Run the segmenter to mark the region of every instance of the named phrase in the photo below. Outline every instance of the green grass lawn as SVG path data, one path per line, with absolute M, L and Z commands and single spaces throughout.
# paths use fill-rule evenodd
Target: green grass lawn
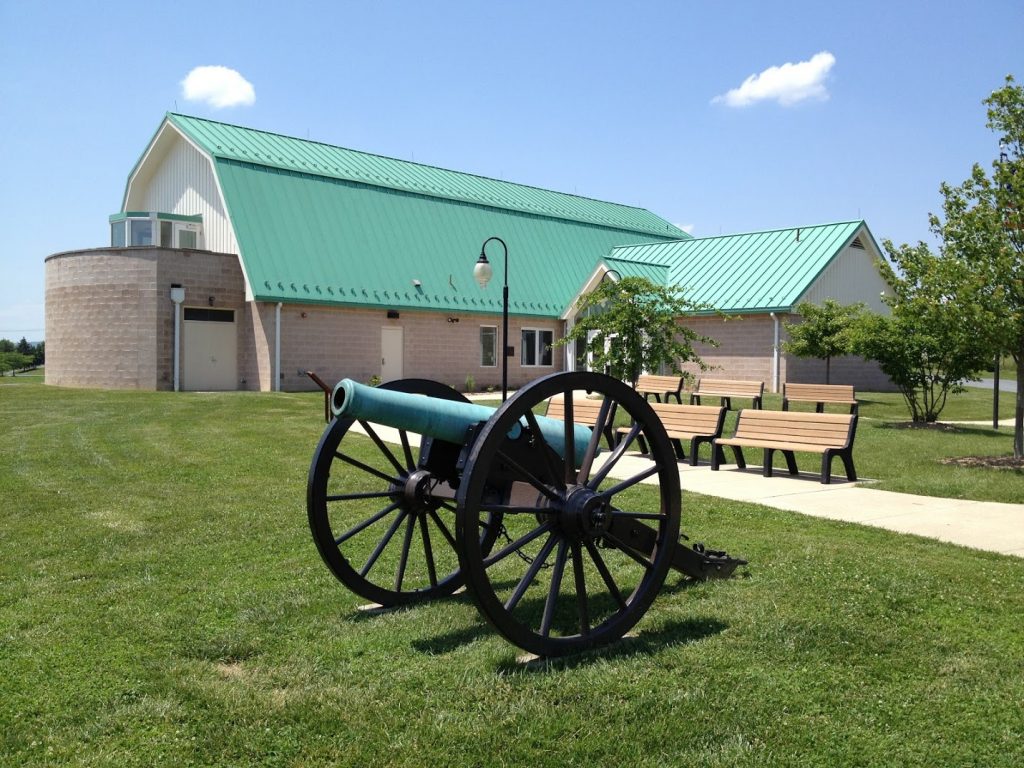
M 685 531 L 751 560 L 738 578 L 694 585 L 674 577 L 638 627 L 638 637 L 603 651 L 527 668 L 515 662 L 518 652 L 483 623 L 466 596 L 373 616 L 355 610 L 360 602 L 323 567 L 307 529 L 304 500 L 306 469 L 323 424 L 317 395 L 122 393 L 0 385 L 0 766 L 152 766 L 153 765 L 1017 766 L 1024 764 L 1024 562 L 923 539 L 689 494 L 682 511 Z M 863 475 L 872 475 L 871 446 L 918 451 L 918 444 L 874 442 L 865 428 L 857 455 Z M 945 433 L 890 430 L 876 439 L 945 441 Z

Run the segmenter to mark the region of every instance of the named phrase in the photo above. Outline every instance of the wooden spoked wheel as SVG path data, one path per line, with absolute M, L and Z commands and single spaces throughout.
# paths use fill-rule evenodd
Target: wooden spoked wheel
M 598 373 L 562 373 L 542 378 L 521 390 L 492 416 L 474 441 L 457 495 L 456 539 L 463 575 L 478 608 L 502 635 L 521 648 L 539 656 L 560 656 L 616 641 L 641 619 L 663 584 L 678 537 L 680 518 L 680 488 L 676 459 L 665 430 L 648 403 L 630 387 L 615 379 Z M 577 447 L 570 414 L 577 399 L 587 397 L 603 402 L 596 425 L 578 461 L 566 461 L 540 430 L 535 414 L 550 397 L 564 397 L 566 415 L 563 444 L 573 456 Z M 480 546 L 482 536 L 497 515 L 503 520 L 502 535 L 490 550 Z M 628 426 L 614 450 L 599 451 L 607 427 Z M 628 456 L 641 433 L 650 448 L 646 460 Z M 650 536 L 636 536 L 637 525 L 648 527 Z
M 381 606 L 392 606 L 449 595 L 462 585 L 454 534 L 455 492 L 448 478 L 439 477 L 425 466 L 427 438 L 349 418 L 334 419 L 324 432 L 314 454 L 307 482 L 307 509 L 310 528 L 319 553 L 330 571 L 353 592 Z M 380 388 L 448 400 L 468 401 L 451 387 L 419 378 L 387 382 Z M 499 526 L 490 522 L 480 527 L 482 540 L 477 542 L 478 547 L 488 551 Z M 457 454 L 460 447 L 434 441 L 431 450 Z

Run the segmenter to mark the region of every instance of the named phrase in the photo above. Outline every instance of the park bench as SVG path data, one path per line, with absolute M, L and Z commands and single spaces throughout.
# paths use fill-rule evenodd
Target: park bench
M 858 406 L 853 385 L 838 385 L 783 383 L 783 394 L 782 411 L 788 411 L 790 402 L 802 402 L 815 403 L 817 413 L 823 413 L 825 404 L 849 405 L 851 414 L 858 414 Z
M 591 399 L 576 395 L 573 399 L 573 423 L 593 429 L 596 425 L 603 400 Z M 550 398 L 546 410 L 545 417 L 565 421 L 564 399 L 559 396 Z M 610 449 L 614 447 L 615 440 L 612 430 L 614 415 L 614 410 L 608 417 L 603 434 Z
M 698 447 L 704 443 L 712 445 L 712 450 L 722 450 L 713 446 L 714 439 L 721 436 L 727 410 L 724 406 L 708 406 L 665 403 L 653 403 L 652 408 L 664 426 L 679 459 L 687 459 L 682 443 L 685 439 L 689 444 L 689 462 L 691 466 L 698 466 Z M 646 443 L 642 432 L 638 437 L 639 446 L 642 453 L 647 453 Z M 620 437 L 630 431 L 630 427 L 619 427 L 616 431 Z
M 647 399 L 653 394 L 656 401 L 660 403 L 664 394 L 664 402 L 669 402 L 669 397 L 675 397 L 677 403 L 682 403 L 681 398 L 684 382 L 684 377 L 680 375 L 665 375 L 643 374 L 638 377 L 635 390 Z
M 834 457 L 841 457 L 849 482 L 857 480 L 852 453 L 858 416 L 853 414 L 818 413 L 743 409 L 739 412 L 735 432 L 732 437 L 714 439 L 713 444 L 717 449 L 727 445 L 732 448 L 738 467 L 746 468 L 742 447 L 763 448 L 763 476 L 771 477 L 774 451 L 782 452 L 791 476 L 798 473 L 794 451 L 822 453 L 821 482 L 828 485 L 831 481 L 831 464 Z M 717 470 L 724 457 L 722 450 L 712 450 L 712 470 Z
M 696 389 L 690 394 L 690 403 L 699 405 L 703 396 L 719 397 L 721 404 L 728 409 L 732 408 L 731 400 L 733 397 L 752 398 L 754 408 L 759 410 L 762 406 L 764 384 L 760 381 L 730 380 L 701 378 L 698 382 Z

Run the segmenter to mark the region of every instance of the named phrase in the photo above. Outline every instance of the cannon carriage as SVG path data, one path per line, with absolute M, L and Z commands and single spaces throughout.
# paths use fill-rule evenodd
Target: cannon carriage
M 311 532 L 325 564 L 350 590 L 383 607 L 441 598 L 465 586 L 482 614 L 509 641 L 538 656 L 559 656 L 618 641 L 647 611 L 672 567 L 696 578 L 729 575 L 742 560 L 679 543 L 681 491 L 674 451 L 656 414 L 640 395 L 618 380 L 598 373 L 559 373 L 533 381 L 497 409 L 475 405 L 446 385 L 421 379 L 402 380 L 371 388 L 343 379 L 332 393 L 333 419 L 315 451 L 306 489 Z M 573 422 L 574 403 L 583 397 L 601 402 L 596 422 L 588 427 Z M 563 398 L 564 419 L 548 419 L 537 413 L 551 397 Z M 630 427 L 613 449 L 601 446 L 601 438 L 613 424 Z M 627 456 L 642 436 L 650 452 L 644 461 Z

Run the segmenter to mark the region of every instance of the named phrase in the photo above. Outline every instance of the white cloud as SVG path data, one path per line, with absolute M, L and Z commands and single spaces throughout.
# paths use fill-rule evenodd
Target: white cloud
M 677 228 L 687 233 L 692 235 L 695 225 L 693 224 L 674 224 Z
M 182 83 L 183 97 L 189 101 L 203 102 L 215 108 L 222 108 L 236 106 L 251 106 L 255 101 L 255 92 L 253 86 L 238 71 L 222 66 L 200 66 L 191 70 Z
M 814 55 L 810 60 L 796 63 L 788 62 L 780 66 L 772 66 L 758 74 L 751 75 L 738 87 L 714 98 L 711 103 L 722 103 L 732 107 L 744 107 L 762 100 L 775 100 L 783 106 L 789 106 L 807 99 L 826 100 L 828 96 L 825 81 L 835 62 L 835 56 L 825 50 Z

